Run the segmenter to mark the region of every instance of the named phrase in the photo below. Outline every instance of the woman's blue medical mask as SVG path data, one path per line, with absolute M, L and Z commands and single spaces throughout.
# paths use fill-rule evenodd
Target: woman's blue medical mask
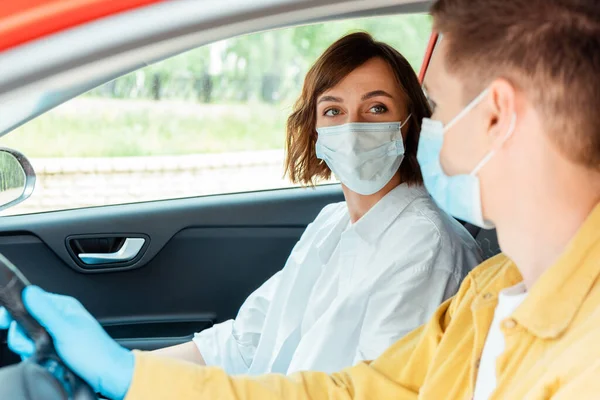
M 405 122 L 365 123 L 349 123 L 342 125 L 317 128 L 318 137 L 316 145 L 316 156 L 325 162 L 338 179 L 351 190 L 362 195 L 371 195 L 381 190 L 392 178 L 399 168 L 404 157 L 404 148 L 401 129 L 409 119 L 410 115 Z
M 417 156 L 423 176 L 425 186 L 436 202 L 444 211 L 457 218 L 485 229 L 491 229 L 495 226 L 489 221 L 485 221 L 482 212 L 480 182 L 477 174 L 490 160 L 495 155 L 495 150 L 490 150 L 468 175 L 462 175 L 450 176 L 446 175 L 440 163 L 440 155 L 443 143 L 443 137 L 450 129 L 484 99 L 490 89 L 486 89 L 470 103 L 444 127 L 441 122 L 427 118 L 423 119 Z M 504 140 L 508 139 L 514 131 L 516 123 L 516 114 L 515 114 Z

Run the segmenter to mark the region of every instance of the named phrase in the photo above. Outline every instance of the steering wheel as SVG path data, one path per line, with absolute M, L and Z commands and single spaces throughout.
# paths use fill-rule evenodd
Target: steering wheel
M 35 343 L 35 354 L 30 358 L 16 365 L 0 369 L 0 399 L 47 400 L 97 400 L 96 395 L 89 385 L 67 367 L 57 354 L 52 339 L 48 333 L 28 312 L 24 306 L 22 299 L 23 289 L 30 284 L 23 275 L 10 261 L 0 254 L 0 305 L 6 308 L 14 319 Z

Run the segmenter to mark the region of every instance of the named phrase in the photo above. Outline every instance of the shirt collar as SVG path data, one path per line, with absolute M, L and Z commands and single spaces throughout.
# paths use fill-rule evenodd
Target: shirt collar
M 348 226 L 350 222 L 350 216 L 345 204 L 344 208 L 336 211 L 336 216 L 334 221 L 328 221 L 320 227 L 315 236 L 316 238 L 316 249 L 323 264 L 328 262 L 339 243 L 341 235 Z
M 358 236 L 368 243 L 372 244 L 376 243 L 383 234 L 396 219 L 415 199 L 430 196 L 422 185 L 413 186 L 403 183 L 398 186 L 389 192 L 355 223 L 352 228 Z
M 555 338 L 561 335 L 568 327 L 585 300 L 591 288 L 600 274 L 600 228 L 600 203 L 592 212 L 556 263 L 542 275 L 529 291 L 528 296 L 512 316 L 519 323 L 535 335 L 541 338 Z

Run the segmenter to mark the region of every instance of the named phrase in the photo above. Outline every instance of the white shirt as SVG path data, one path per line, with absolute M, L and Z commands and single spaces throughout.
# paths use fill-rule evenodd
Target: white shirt
M 487 400 L 496 388 L 497 384 L 496 377 L 496 359 L 504 352 L 505 346 L 505 342 L 503 334 L 500 328 L 503 320 L 510 316 L 525 299 L 527 295 L 526 288 L 523 281 L 515 286 L 505 289 L 500 292 L 492 323 L 486 339 L 480 361 L 473 400 Z
M 327 205 L 308 227 L 293 250 L 284 268 L 267 281 L 244 302 L 235 320 L 226 321 L 195 335 L 194 340 L 207 365 L 221 366 L 229 374 L 291 373 L 302 370 L 334 372 L 363 360 L 375 359 L 394 342 L 426 321 L 441 302 L 455 294 L 463 277 L 482 260 L 476 242 L 460 224 L 439 210 L 423 187 L 410 187 L 404 184 L 391 191 L 354 224 L 350 224 L 350 216 L 345 203 Z

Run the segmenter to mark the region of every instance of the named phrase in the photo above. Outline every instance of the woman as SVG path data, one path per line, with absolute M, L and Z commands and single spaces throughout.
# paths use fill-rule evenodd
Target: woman
M 416 75 L 404 57 L 390 46 L 373 40 L 367 33 L 354 33 L 342 38 L 326 50 L 307 74 L 302 93 L 287 123 L 287 172 L 293 182 L 309 185 L 330 178 L 332 171 L 342 184 L 345 202 L 327 205 L 309 226 L 293 250 L 284 268 L 248 297 L 235 319 L 217 325 L 196 335 L 193 342 L 157 351 L 158 354 L 221 367 L 231 374 L 289 373 L 301 370 L 336 371 L 366 359 L 375 359 L 395 341 L 427 320 L 440 303 L 454 294 L 466 273 L 481 261 L 476 243 L 461 225 L 438 209 L 423 187 L 421 173 L 416 157 L 421 119 L 431 115 Z

